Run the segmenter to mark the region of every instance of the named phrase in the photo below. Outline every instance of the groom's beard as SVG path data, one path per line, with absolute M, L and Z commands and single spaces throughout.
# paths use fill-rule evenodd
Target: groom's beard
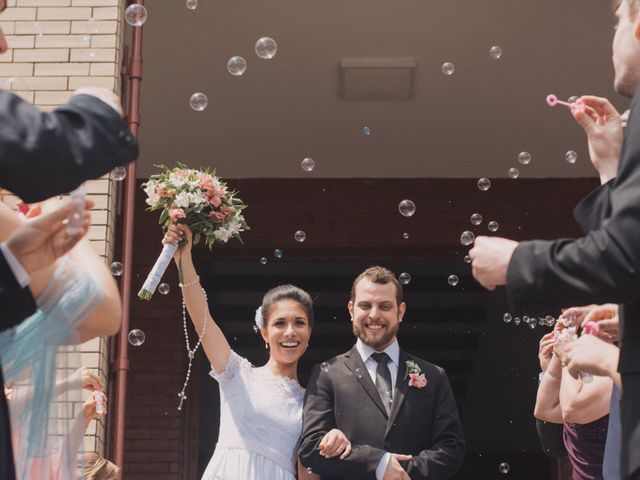
M 357 337 L 365 344 L 377 351 L 381 351 L 391 343 L 398 332 L 400 323 L 398 322 L 393 325 L 385 324 L 384 333 L 380 335 L 373 334 L 367 330 L 365 326 L 362 323 L 354 321 L 352 325 L 353 333 Z

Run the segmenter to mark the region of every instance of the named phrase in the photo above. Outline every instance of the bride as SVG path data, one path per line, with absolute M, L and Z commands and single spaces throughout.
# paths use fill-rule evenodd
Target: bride
M 183 278 L 182 291 L 187 309 L 197 331 L 202 337 L 202 345 L 212 367 L 210 375 L 218 381 L 220 389 L 221 411 L 219 440 L 214 454 L 203 475 L 202 480 L 294 480 L 297 471 L 299 480 L 320 480 L 319 476 L 305 469 L 297 460 L 297 445 L 302 428 L 302 411 L 304 392 L 297 379 L 297 362 L 307 349 L 313 323 L 313 304 L 309 293 L 292 285 L 281 285 L 270 290 L 264 295 L 261 306 L 256 315 L 256 321 L 269 352 L 269 359 L 265 366 L 257 368 L 233 351 L 221 330 L 210 315 L 206 297 L 193 263 L 191 253 L 192 233 L 186 225 L 172 224 L 164 236 L 163 243 L 178 243 L 183 237 L 187 243 L 174 254 L 174 260 L 181 263 Z M 320 453 L 328 458 L 340 455 L 343 459 L 350 454 L 351 444 L 339 430 L 331 430 L 322 440 Z

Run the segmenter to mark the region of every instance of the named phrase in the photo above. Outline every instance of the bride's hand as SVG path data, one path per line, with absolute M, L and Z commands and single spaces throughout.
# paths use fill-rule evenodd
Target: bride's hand
M 167 231 L 164 236 L 162 243 L 163 245 L 168 244 L 178 244 L 184 239 L 183 246 L 174 252 L 174 258 L 176 262 L 181 255 L 190 254 L 192 246 L 192 233 L 189 227 L 183 224 L 170 224 Z
M 338 429 L 333 429 L 324 436 L 319 445 L 320 450 L 320 454 L 326 458 L 332 458 L 340 454 L 340 459 L 343 460 L 348 457 L 352 449 L 350 442 L 342 431 Z

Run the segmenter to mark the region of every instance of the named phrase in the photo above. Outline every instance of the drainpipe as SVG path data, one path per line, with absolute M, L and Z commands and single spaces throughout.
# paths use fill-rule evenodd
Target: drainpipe
M 128 335 L 130 324 L 132 289 L 132 274 L 135 204 L 136 188 L 136 169 L 135 162 L 128 164 L 125 191 L 123 228 L 122 261 L 124 269 L 120 287 L 122 302 L 122 323 L 120 332 L 116 339 L 117 345 L 117 354 L 111 370 L 115 373 L 114 384 L 114 430 L 111 435 L 114 442 L 113 457 L 113 462 L 123 470 L 124 462 L 125 415 L 127 380 L 129 369 L 128 346 Z M 130 64 L 127 74 L 129 79 L 129 110 L 127 115 L 129 128 L 137 139 L 140 122 L 139 106 L 140 94 L 140 85 L 142 77 L 142 27 L 133 27 L 133 34 Z M 138 0 L 134 3 L 143 5 L 145 0 Z

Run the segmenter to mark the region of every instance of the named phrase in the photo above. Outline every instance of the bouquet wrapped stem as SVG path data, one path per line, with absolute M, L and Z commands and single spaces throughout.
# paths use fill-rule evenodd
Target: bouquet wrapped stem
M 239 233 L 249 228 L 241 212 L 247 207 L 239 198 L 235 197 L 236 191 L 229 191 L 225 183 L 215 176 L 215 171 L 189 169 L 185 165 L 179 164 L 173 169 L 160 165 L 162 172 L 152 176 L 142 185 L 148 197 L 146 201 L 150 211 L 161 210 L 160 223 L 166 231 L 170 224 L 179 222 L 188 226 L 193 233 L 193 244 L 197 245 L 203 236 L 207 247 L 212 248 L 215 242 L 226 243 L 232 236 L 241 241 Z M 179 245 L 166 244 L 138 294 L 140 299 L 150 300 Z
M 162 251 L 148 275 L 141 289 L 138 294 L 139 299 L 150 300 L 158 285 L 164 273 L 168 267 L 174 254 L 178 247 L 176 244 L 165 244 Z

